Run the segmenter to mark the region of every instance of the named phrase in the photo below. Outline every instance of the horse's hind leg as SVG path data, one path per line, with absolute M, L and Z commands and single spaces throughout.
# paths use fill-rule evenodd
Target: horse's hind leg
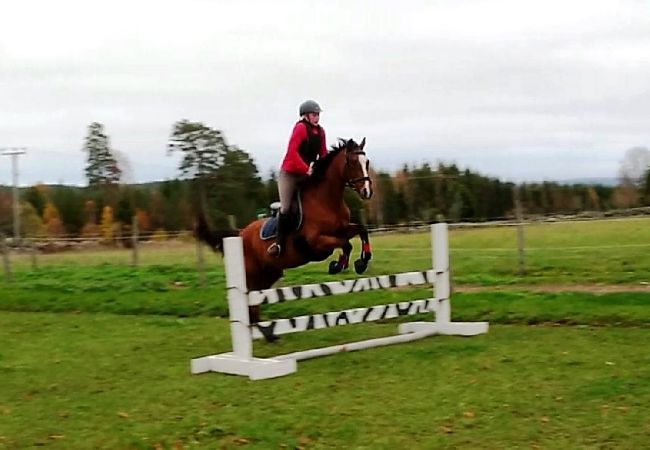
M 352 246 L 348 240 L 342 247 L 343 252 L 340 255 L 338 261 L 331 261 L 329 265 L 329 274 L 336 274 L 341 272 L 349 267 L 349 260 L 352 249 Z
M 282 277 L 283 271 L 274 267 L 264 266 L 266 267 L 257 268 L 257 270 L 247 272 L 247 286 L 249 290 L 262 290 L 270 288 L 278 280 Z M 251 325 L 255 324 L 261 321 L 260 305 L 255 305 L 253 306 L 249 306 L 249 316 Z M 266 336 L 266 340 L 270 342 L 274 340 Z

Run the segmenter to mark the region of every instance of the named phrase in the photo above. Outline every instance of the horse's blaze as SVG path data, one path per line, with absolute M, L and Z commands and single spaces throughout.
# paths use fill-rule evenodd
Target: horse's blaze
M 364 155 L 359 155 L 358 159 L 363 175 L 366 179 L 361 190 L 362 196 L 366 199 L 370 199 L 372 195 L 372 191 L 371 184 L 369 180 L 369 174 L 368 170 L 369 164 L 369 159 Z

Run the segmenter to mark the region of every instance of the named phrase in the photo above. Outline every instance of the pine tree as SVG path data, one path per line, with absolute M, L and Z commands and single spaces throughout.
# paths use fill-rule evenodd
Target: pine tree
M 103 125 L 97 122 L 92 122 L 88 128 L 88 133 L 85 139 L 83 150 L 87 153 L 87 165 L 85 169 L 85 173 L 89 186 L 98 186 L 113 185 L 119 183 L 122 172 L 119 167 L 113 151 L 110 146 L 109 137 L 105 134 Z
M 224 156 L 229 148 L 221 131 L 213 129 L 200 122 L 191 122 L 183 119 L 174 125 L 167 148 L 169 153 L 180 151 L 183 155 L 179 168 L 183 176 L 202 179 L 213 176 L 222 165 Z

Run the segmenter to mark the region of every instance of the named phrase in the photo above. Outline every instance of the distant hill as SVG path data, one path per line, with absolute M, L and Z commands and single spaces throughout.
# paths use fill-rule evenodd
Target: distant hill
M 574 185 L 578 184 L 589 185 L 599 185 L 611 187 L 615 187 L 619 184 L 619 180 L 617 178 L 609 177 L 594 177 L 590 178 L 581 178 L 562 180 L 558 182 L 562 184 Z

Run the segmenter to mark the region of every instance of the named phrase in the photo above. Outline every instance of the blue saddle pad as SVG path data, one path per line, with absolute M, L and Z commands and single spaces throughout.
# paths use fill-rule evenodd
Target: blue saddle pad
M 272 217 L 266 220 L 262 226 L 260 233 L 261 240 L 271 239 L 276 237 L 278 220 L 278 216 Z
M 300 193 L 299 191 L 292 206 L 291 231 L 299 230 L 302 224 L 303 215 L 301 197 Z M 260 230 L 260 239 L 264 240 L 273 239 L 276 237 L 277 232 L 278 216 L 274 216 L 267 219 L 263 224 Z

